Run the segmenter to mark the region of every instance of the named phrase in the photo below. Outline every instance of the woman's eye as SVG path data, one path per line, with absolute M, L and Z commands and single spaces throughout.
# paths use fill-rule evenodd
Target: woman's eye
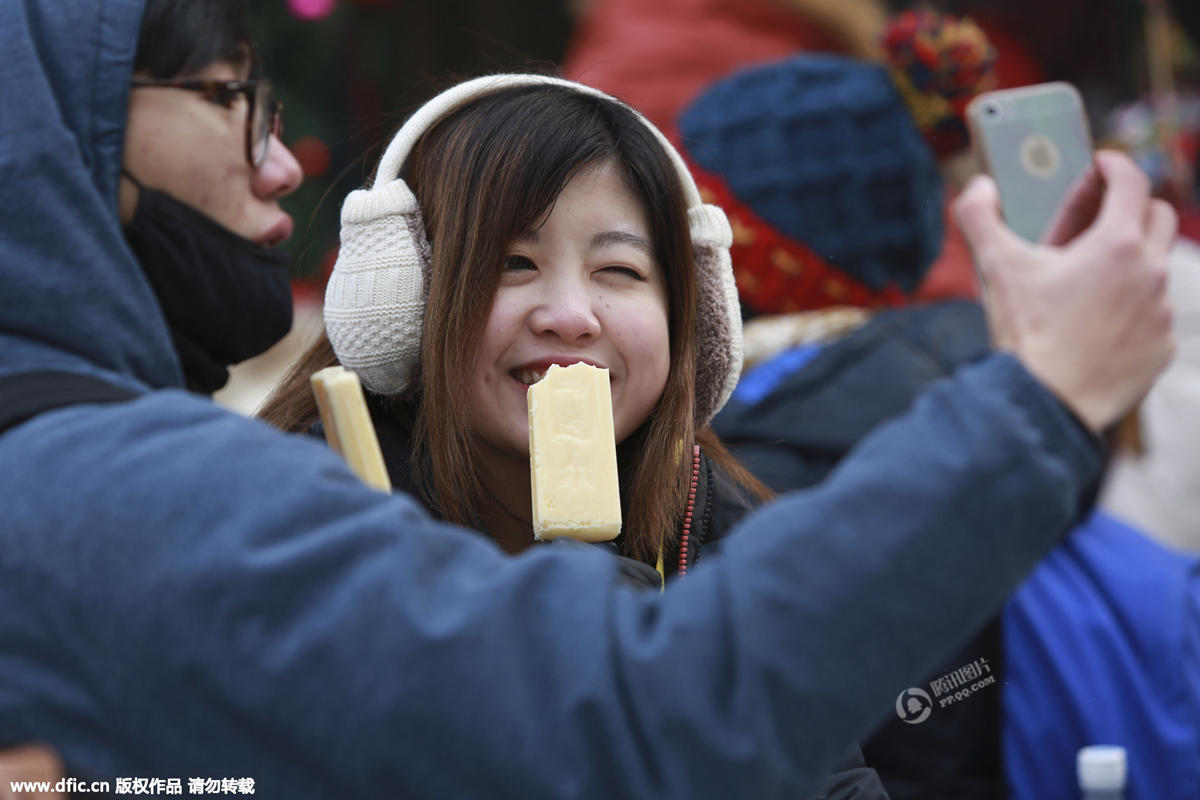
M 535 270 L 536 266 L 529 258 L 517 255 L 511 255 L 505 258 L 504 267 L 506 271 Z
M 613 265 L 603 268 L 603 271 L 627 276 L 639 281 L 644 281 L 645 277 L 637 270 L 631 267 L 616 265 Z

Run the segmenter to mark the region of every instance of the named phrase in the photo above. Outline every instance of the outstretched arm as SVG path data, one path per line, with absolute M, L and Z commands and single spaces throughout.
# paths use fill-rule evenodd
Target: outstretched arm
M 986 289 L 986 304 L 995 348 L 1013 353 L 1091 429 L 1098 433 L 1124 415 L 1147 391 L 1174 353 L 1170 308 L 1166 295 L 1166 261 L 1176 233 L 1177 216 L 1167 203 L 1150 197 L 1148 180 L 1129 158 L 1112 150 L 1097 152 L 1093 169 L 1080 182 L 1051 227 L 1045 243 L 1035 246 L 1012 233 L 1002 222 L 995 184 L 987 177 L 976 177 L 956 202 L 960 225 L 972 248 Z

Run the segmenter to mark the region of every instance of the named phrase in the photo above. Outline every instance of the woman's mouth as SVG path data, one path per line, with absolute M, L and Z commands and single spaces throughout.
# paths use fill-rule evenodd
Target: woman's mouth
M 541 380 L 545 375 L 547 370 L 521 369 L 510 372 L 510 375 L 516 380 L 524 385 L 529 386 Z
M 598 368 L 605 368 L 589 359 L 570 356 L 556 356 L 544 361 L 531 361 L 510 370 L 508 374 L 516 381 L 528 387 L 544 378 L 551 366 L 567 367 L 577 363 L 582 363 Z M 612 377 L 610 372 L 610 382 Z

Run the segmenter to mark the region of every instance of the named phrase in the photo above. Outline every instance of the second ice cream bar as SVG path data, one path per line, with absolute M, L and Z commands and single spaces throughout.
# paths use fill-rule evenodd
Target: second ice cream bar
M 340 366 L 333 366 L 318 371 L 311 376 L 311 383 L 321 417 L 327 441 L 332 449 L 342 455 L 354 473 L 369 486 L 384 492 L 390 492 L 390 481 L 375 431 L 364 398 L 358 375 Z
M 543 379 L 530 387 L 527 394 L 529 425 L 534 534 L 536 539 L 547 540 L 565 536 L 585 541 L 609 541 L 620 533 L 621 516 L 609 372 L 580 362 L 565 368 L 552 364 Z

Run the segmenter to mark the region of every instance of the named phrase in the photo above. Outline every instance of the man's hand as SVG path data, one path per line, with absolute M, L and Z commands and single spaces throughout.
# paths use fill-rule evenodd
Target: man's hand
M 48 782 L 52 788 L 64 775 L 63 766 L 55 753 L 47 747 L 39 745 L 27 745 L 10 749 L 0 749 L 0 800 L 57 800 L 63 796 L 55 792 L 28 792 L 14 793 L 11 789 L 11 782 L 22 781 Z
M 1149 197 L 1149 181 L 1130 159 L 1116 151 L 1097 152 L 1093 169 L 1075 188 L 1042 244 L 1032 244 L 1020 238 L 1003 224 L 995 184 L 982 175 L 971 182 L 955 203 L 960 226 L 973 252 L 984 286 L 989 323 L 995 348 L 1013 353 L 1094 432 L 1102 431 L 1126 413 L 1146 393 L 1174 353 L 1170 308 L 1166 296 L 1166 259 L 1177 229 L 1177 217 L 1169 204 Z

